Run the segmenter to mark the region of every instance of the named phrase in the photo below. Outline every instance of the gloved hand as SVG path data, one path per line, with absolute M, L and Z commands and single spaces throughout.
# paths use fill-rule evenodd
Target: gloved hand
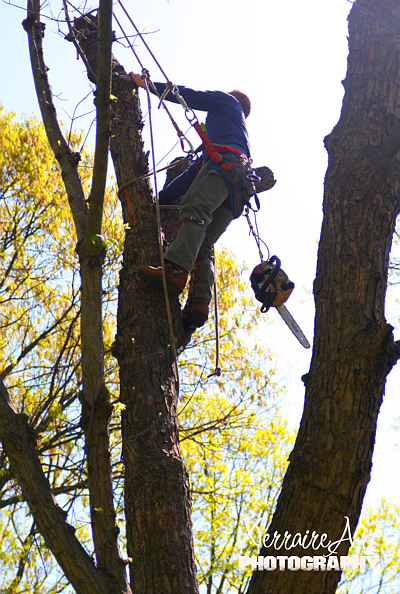
M 141 76 L 141 75 L 131 72 L 129 74 L 132 79 L 138 87 L 145 88 L 144 82 Z

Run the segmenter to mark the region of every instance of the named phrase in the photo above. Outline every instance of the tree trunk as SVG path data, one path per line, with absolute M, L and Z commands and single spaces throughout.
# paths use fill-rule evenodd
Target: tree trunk
M 104 588 L 116 588 L 125 593 L 130 592 L 124 564 L 119 553 L 113 498 L 109 441 L 109 423 L 112 409 L 104 380 L 104 354 L 102 320 L 102 268 L 104 249 L 101 243 L 92 240 L 100 237 L 107 167 L 108 145 L 110 130 L 110 93 L 112 32 L 111 28 L 112 0 L 100 0 L 100 28 L 98 37 L 100 80 L 97 96 L 97 118 L 95 163 L 88 209 L 77 168 L 80 157 L 69 148 L 58 122 L 47 73 L 42 44 L 45 27 L 40 20 L 40 0 L 27 0 L 27 17 L 23 24 L 28 35 L 30 58 L 37 95 L 48 140 L 60 166 L 77 234 L 77 250 L 80 259 L 81 293 L 82 390 L 81 394 L 82 412 L 82 424 L 84 428 L 92 531 L 98 571 L 92 566 L 93 575 L 108 576 Z M 78 592 L 101 591 L 98 585 L 91 582 L 86 576 L 88 570 L 77 571 L 81 563 L 69 563 L 76 566 L 76 570 L 65 569 L 65 561 L 47 530 L 55 531 L 50 522 L 41 522 L 37 515 L 44 512 L 31 499 L 26 498 L 39 526 L 44 526 L 42 533 L 46 541 L 51 543 L 51 550 Z M 53 511 L 53 519 L 61 516 Z M 18 469 L 18 462 L 16 458 L 13 463 Z M 82 588 L 79 582 L 83 573 Z M 53 500 L 47 493 L 47 501 Z M 43 480 L 40 487 L 46 488 Z
M 162 289 L 146 285 L 137 277 L 136 268 L 143 263 L 159 264 L 160 258 L 155 207 L 148 179 L 127 183 L 148 173 L 148 164 L 141 137 L 142 121 L 137 92 L 132 81 L 118 64 L 114 61 L 112 94 L 118 99 L 113 104 L 112 136 L 110 148 L 115 167 L 126 230 L 123 264 L 120 276 L 117 334 L 113 349 L 120 365 L 120 400 L 125 406 L 122 416 L 123 459 L 125 468 L 125 506 L 128 555 L 131 559 L 131 581 L 133 591 L 148 594 L 195 594 L 198 590 L 192 538 L 190 489 L 188 476 L 180 454 L 177 418 L 177 407 L 179 383 L 166 313 L 165 299 Z M 77 19 L 74 24 L 77 29 L 86 28 L 82 48 L 94 72 L 96 35 L 89 33 L 87 19 Z M 179 342 L 182 332 L 178 298 L 170 300 L 174 326 L 175 339 Z
M 191 510 L 189 480 L 180 455 L 177 421 L 178 379 L 176 375 L 165 309 L 164 295 L 161 289 L 147 286 L 138 280 L 135 269 L 141 263 L 160 263 L 155 213 L 147 183 L 139 182 L 138 186 L 125 189 L 120 197 L 123 206 L 124 220 L 129 226 L 126 234 L 123 265 L 120 276 L 118 319 L 118 328 L 114 351 L 120 366 L 120 386 L 121 402 L 126 405 L 122 418 L 123 456 L 125 467 L 125 509 L 127 524 L 128 554 L 133 560 L 132 584 L 136 592 L 188 593 L 197 591 L 190 516 Z M 134 174 L 143 175 L 144 156 L 134 159 L 142 147 L 136 131 L 141 120 L 138 105 L 132 105 L 131 89 L 124 84 L 112 92 L 118 97 L 114 117 L 113 138 L 111 150 L 119 183 L 123 183 Z M 171 303 L 176 317 L 179 313 L 179 303 Z
M 387 282 L 389 253 L 399 207 L 400 91 L 400 63 L 398 57 L 398 40 L 400 32 L 400 6 L 396 0 L 356 0 L 349 16 L 349 47 L 348 70 L 344 86 L 346 91 L 340 121 L 326 140 L 329 162 L 325 183 L 324 216 L 314 288 L 316 311 L 314 348 L 310 371 L 304 378 L 306 388 L 305 405 L 300 428 L 274 516 L 267 533 L 326 533 L 331 541 L 340 540 L 345 528 L 345 516 L 349 517 L 352 534 L 356 528 L 370 474 L 377 419 L 387 375 L 400 356 L 400 344 L 393 341 L 392 328 L 385 322 L 384 305 Z M 286 594 L 327 594 L 335 592 L 341 571 L 277 571 L 254 572 L 247 594 L 275 593 Z M 288 555 L 300 556 L 325 554 L 327 550 L 298 547 L 290 550 L 263 547 L 259 555 Z M 347 555 L 350 538 L 345 538 L 335 555 Z
M 75 534 L 75 530 L 66 520 L 66 513 L 57 504 L 43 469 L 36 450 L 35 439 L 26 414 L 18 414 L 3 382 L 0 379 L 0 439 L 10 464 L 13 475 L 18 481 L 24 499 L 27 503 L 46 544 L 53 554 L 67 578 L 78 594 L 106 594 L 117 591 L 117 580 L 109 573 L 95 567 L 92 559 L 78 540 Z
M 191 528 L 191 503 L 188 477 L 180 454 L 177 421 L 178 382 L 166 316 L 164 296 L 161 289 L 147 286 L 137 278 L 135 267 L 142 263 L 159 263 L 159 252 L 155 211 L 147 183 L 140 183 L 125 189 L 120 196 L 125 220 L 129 227 L 126 234 L 123 266 L 120 277 L 117 337 L 114 350 L 120 366 L 120 386 L 121 402 L 126 405 L 122 418 L 123 456 L 125 467 L 125 509 L 127 524 L 128 555 L 132 558 L 132 582 L 134 591 L 140 592 L 173 594 L 197 592 L 197 588 Z M 112 91 L 118 98 L 114 115 L 113 139 L 111 149 L 119 184 L 123 184 L 133 174 L 142 175 L 146 164 L 138 131 L 141 119 L 136 95 L 132 98 L 132 87 L 123 83 Z M 179 305 L 177 301 L 171 303 L 175 317 L 179 316 Z

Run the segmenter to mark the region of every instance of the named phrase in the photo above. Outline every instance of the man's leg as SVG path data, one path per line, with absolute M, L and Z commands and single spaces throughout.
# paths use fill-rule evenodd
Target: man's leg
M 223 178 L 211 167 L 212 162 L 208 162 L 199 173 L 191 185 L 182 201 L 179 213 L 180 217 L 180 228 L 176 239 L 164 254 L 165 259 L 184 268 L 187 272 L 191 272 L 206 235 L 207 230 L 213 218 L 213 214 L 229 195 L 229 189 Z
M 193 268 L 200 249 L 206 236 L 206 232 L 213 218 L 213 212 L 222 204 L 229 194 L 229 190 L 226 182 L 211 166 L 209 161 L 201 170 L 189 188 L 181 204 L 180 211 L 180 227 L 177 238 L 164 253 L 167 282 L 171 291 L 179 294 L 185 286 L 188 274 Z M 139 266 L 140 271 L 146 278 L 158 282 L 162 279 L 160 267 L 146 266 Z
M 204 240 L 200 248 L 191 280 L 188 298 L 187 302 L 183 311 L 183 321 L 185 326 L 188 331 L 192 331 L 197 327 L 204 325 L 208 318 L 209 304 L 212 297 L 212 289 L 214 282 L 214 245 L 219 238 L 225 231 L 233 217 L 230 209 L 224 208 L 218 208 L 213 214 L 212 221 L 207 228 Z

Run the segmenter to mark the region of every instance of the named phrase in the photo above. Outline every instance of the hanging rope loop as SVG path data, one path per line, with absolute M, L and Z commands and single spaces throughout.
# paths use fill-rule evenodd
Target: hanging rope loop
M 185 100 L 180 93 L 179 87 L 172 83 L 169 79 L 124 6 L 120 0 L 118 0 L 119 4 L 145 46 L 166 79 L 165 88 L 160 96 L 155 85 L 150 79 L 150 73 L 141 62 L 122 26 L 118 19 L 114 16 L 129 46 L 142 69 L 142 77 L 147 97 L 149 120 L 151 149 L 153 165 L 153 171 L 157 225 L 164 294 L 173 359 L 177 376 L 179 378 L 177 362 L 176 344 L 166 278 L 162 234 L 159 198 L 157 183 L 153 130 L 151 113 L 150 86 L 159 98 L 158 109 L 162 105 L 166 112 L 177 133 L 183 151 L 193 160 L 200 147 L 195 149 L 190 141 L 180 129 L 166 106 L 164 101 L 169 92 L 172 92 L 176 100 L 184 110 L 186 118 L 192 127 L 194 126 L 204 143 L 208 140 L 193 109 L 189 108 Z M 220 376 L 222 372 L 219 364 L 219 343 L 217 287 L 214 276 L 214 296 L 215 318 L 216 352 L 215 370 L 207 377 Z M 152 174 L 148 174 L 136 179 L 128 181 L 120 190 L 125 189 L 129 185 L 147 177 Z M 189 146 L 185 151 L 184 141 Z M 252 234 L 257 238 L 256 233 Z
M 208 379 L 215 376 L 220 377 L 222 373 L 221 367 L 219 365 L 219 327 L 218 304 L 218 297 L 215 268 L 214 270 L 214 283 L 213 287 L 214 301 L 215 330 L 215 343 L 216 353 L 215 368 L 213 372 L 207 376 L 207 380 Z M 213 258 L 215 264 L 215 252 L 213 247 Z
M 245 206 L 244 215 L 248 223 L 249 227 L 249 234 L 252 234 L 256 242 L 259 254 L 260 260 L 262 263 L 264 260 L 263 254 L 261 250 L 261 244 L 263 244 L 267 250 L 268 255 L 267 258 L 268 260 L 270 257 L 270 251 L 267 244 L 261 239 L 259 234 L 256 216 L 256 213 L 254 212 L 255 229 L 251 222 L 250 217 L 250 210 L 248 206 Z
M 157 226 L 159 249 L 162 273 L 162 280 L 167 317 L 173 361 L 177 378 L 179 378 L 175 337 L 173 327 L 173 323 L 169 297 L 166 277 L 162 235 L 161 220 L 158 189 L 157 182 L 153 127 L 151 112 L 151 103 L 149 85 L 149 73 L 144 67 L 142 70 L 142 76 L 146 93 L 148 106 L 149 121 L 151 152 L 153 167 L 153 179 L 155 196 L 156 214 Z

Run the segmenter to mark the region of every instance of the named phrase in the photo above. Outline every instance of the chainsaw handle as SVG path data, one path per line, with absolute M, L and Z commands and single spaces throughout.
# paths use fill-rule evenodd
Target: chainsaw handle
M 281 260 L 275 255 L 273 255 L 268 262 L 269 265 L 275 265 L 274 269 L 262 285 L 259 290 L 260 292 L 264 292 L 266 288 L 271 284 L 274 289 L 274 293 L 270 292 L 262 303 L 261 312 L 265 313 L 268 311 L 279 292 L 277 285 L 276 287 L 275 279 L 281 267 Z
M 268 264 L 274 265 L 275 263 L 275 267 L 274 269 L 269 276 L 265 281 L 260 289 L 261 290 L 265 288 L 274 281 L 278 273 L 281 268 L 281 260 L 275 255 L 274 255 L 269 259 Z

